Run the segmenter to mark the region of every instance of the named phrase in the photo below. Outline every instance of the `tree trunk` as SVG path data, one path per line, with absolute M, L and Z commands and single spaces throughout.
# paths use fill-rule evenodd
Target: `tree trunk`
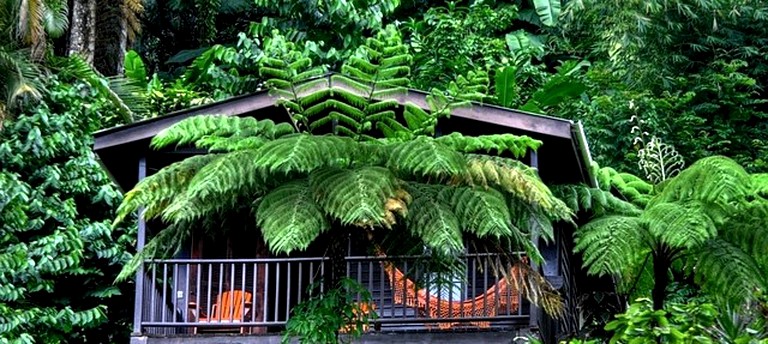
M 654 289 L 653 287 L 652 295 L 654 310 L 659 310 L 663 309 L 666 295 L 666 290 L 669 283 L 669 266 L 668 261 L 664 255 L 656 256 L 655 254 L 653 258 L 654 284 Z
M 96 22 L 96 4 L 95 0 L 73 0 L 71 14 L 69 40 L 67 48 L 67 56 L 78 55 L 83 57 L 86 62 L 92 64 L 94 59 Z
M 121 6 L 121 13 L 118 20 L 119 24 L 118 47 L 115 52 L 116 53 L 115 62 L 115 67 L 114 65 L 116 75 L 122 75 L 124 72 L 124 64 L 125 54 L 127 49 L 128 37 L 128 27 L 127 20 L 125 16 L 122 12 L 124 10 Z
M 325 273 L 325 285 L 324 290 L 326 290 L 339 287 L 341 281 L 346 275 L 346 269 L 347 239 L 347 235 L 339 235 L 341 236 L 331 239 L 333 240 L 330 244 L 328 250 L 329 264 L 326 268 Z M 339 231 L 342 232 L 346 234 L 346 231 Z

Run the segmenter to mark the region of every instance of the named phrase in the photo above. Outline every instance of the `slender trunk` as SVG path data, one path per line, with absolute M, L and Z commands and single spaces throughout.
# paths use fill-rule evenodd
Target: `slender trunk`
M 668 261 L 662 253 L 661 255 L 654 255 L 653 267 L 654 275 L 654 287 L 652 291 L 653 306 L 655 310 L 659 310 L 663 309 L 666 295 L 666 290 L 669 283 L 669 278 L 668 274 L 669 270 L 669 266 Z
M 347 250 L 347 241 L 345 240 L 346 236 L 342 236 L 339 238 L 334 238 L 330 244 L 328 249 L 329 265 L 326 269 L 326 276 L 325 280 L 326 286 L 325 290 L 339 287 L 341 281 L 346 275 L 346 261 L 345 261 Z

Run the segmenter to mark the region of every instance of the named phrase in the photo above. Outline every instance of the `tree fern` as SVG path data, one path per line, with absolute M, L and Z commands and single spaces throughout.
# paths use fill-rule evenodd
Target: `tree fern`
M 698 247 L 708 240 L 716 236 L 717 233 L 714 221 L 698 208 L 696 203 L 681 204 L 673 203 L 660 203 L 647 209 L 639 218 L 646 223 L 650 234 L 673 249 Z
M 295 132 L 293 127 L 286 123 L 275 124 L 272 120 L 257 120 L 251 117 L 241 118 L 218 115 L 203 115 L 187 118 L 172 126 L 163 130 L 152 139 L 151 146 L 156 149 L 164 148 L 174 144 L 178 146 L 191 144 L 199 148 L 210 148 L 214 147 L 224 150 L 236 150 L 227 146 L 226 142 L 235 145 L 241 143 L 240 140 L 256 136 L 271 139 Z
M 388 155 L 387 166 L 392 169 L 399 172 L 422 176 L 427 176 L 449 178 L 460 175 L 462 171 L 466 169 L 466 160 L 460 153 L 440 143 L 434 139 L 427 137 L 419 137 L 415 139 L 401 143 L 397 143 L 390 145 Z
M 465 136 L 459 133 L 451 133 L 451 134 L 439 137 L 434 140 L 463 153 L 489 153 L 493 152 L 497 155 L 501 155 L 507 152 L 511 153 L 514 157 L 519 158 L 525 156 L 528 152 L 537 150 L 541 146 L 542 142 L 531 138 L 527 136 L 520 136 L 509 134 L 487 135 L 479 136 L 475 137 L 471 136 Z
M 421 239 L 424 243 L 428 243 L 428 247 L 433 251 L 444 256 L 454 256 L 463 251 L 464 246 L 462 233 L 458 218 L 450 204 L 444 202 L 437 198 L 437 192 L 425 192 L 424 189 L 411 184 L 408 190 L 413 197 L 413 201 L 408 205 L 408 212 L 409 216 L 406 217 L 406 225 L 410 232 L 415 236 Z
M 453 207 L 453 211 L 459 219 L 463 230 L 473 234 L 480 238 L 484 238 L 489 236 L 497 238 L 504 237 L 508 237 L 512 235 L 512 221 L 507 203 L 502 193 L 493 189 L 486 190 L 464 187 L 457 188 L 447 188 L 443 191 L 441 196 Z
M 144 217 L 148 219 L 153 218 L 161 213 L 179 192 L 183 191 L 198 171 L 209 163 L 218 159 L 219 155 L 211 154 L 191 157 L 181 161 L 172 164 L 162 169 L 155 174 L 148 177 L 141 181 L 130 191 L 125 196 L 117 211 L 117 215 L 114 224 L 124 221 L 125 217 L 144 206 Z
M 468 157 L 467 168 L 462 176 L 456 180 L 461 183 L 486 187 L 494 187 L 516 196 L 528 203 L 538 205 L 558 219 L 570 219 L 572 214 L 569 208 L 559 199 L 553 195 L 551 191 L 539 178 L 535 170 L 515 160 L 498 157 L 469 154 Z
M 584 265 L 588 267 L 588 273 L 600 275 L 618 275 L 627 267 L 632 266 L 639 257 L 649 252 L 647 242 L 648 237 L 642 234 L 647 232 L 641 225 L 640 221 L 636 217 L 616 216 L 607 216 L 596 219 L 579 229 L 575 237 L 576 244 L 574 250 L 584 255 Z
M 597 199 L 586 196 L 585 187 L 565 188 L 562 193 L 569 205 L 584 209 L 598 209 L 597 217 L 578 230 L 576 250 L 585 254 L 584 263 L 590 273 L 617 275 L 635 280 L 642 277 L 620 273 L 629 271 L 639 274 L 646 270 L 638 268 L 642 261 L 650 259 L 654 265 L 653 273 L 654 285 L 653 289 L 654 307 L 663 307 L 669 269 L 678 269 L 682 260 L 696 277 L 696 282 L 707 290 L 723 295 L 726 302 L 739 304 L 752 298 L 754 290 L 767 286 L 759 267 L 765 268 L 766 241 L 762 239 L 768 213 L 768 207 L 760 194 L 761 177 L 748 175 L 742 167 L 726 157 L 713 156 L 699 160 L 678 174 L 651 187 L 635 177 L 608 169 L 602 169 L 598 175 L 601 192 L 613 191 L 626 196 L 636 204 L 646 204 L 641 213 L 623 213 L 630 216 L 617 216 L 611 214 L 622 213 L 622 209 L 604 209 L 603 202 L 589 203 Z M 650 258 L 642 258 L 637 252 L 650 253 Z M 733 265 L 733 270 L 727 270 L 728 263 Z M 624 285 L 637 282 L 623 281 Z
M 256 222 L 261 229 L 265 242 L 272 252 L 289 254 L 294 250 L 304 250 L 323 232 L 327 231 L 330 227 L 330 222 L 326 219 L 323 209 L 314 199 L 315 195 L 306 180 L 299 180 L 277 187 L 261 199 L 255 212 Z
M 350 169 L 320 168 L 310 174 L 309 183 L 316 201 L 330 217 L 338 221 L 343 225 L 352 225 L 364 227 L 371 227 L 378 226 L 389 227 L 394 224 L 394 216 L 387 213 L 391 211 L 387 207 L 389 202 L 398 202 L 402 206 L 394 208 L 401 214 L 405 214 L 405 209 L 403 199 L 407 199 L 407 195 L 402 192 L 394 175 L 387 169 L 379 167 L 361 167 L 363 168 Z

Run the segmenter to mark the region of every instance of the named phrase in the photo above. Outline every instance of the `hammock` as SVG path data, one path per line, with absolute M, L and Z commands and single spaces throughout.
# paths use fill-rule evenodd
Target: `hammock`
M 476 317 L 492 317 L 497 315 L 499 310 L 517 311 L 519 307 L 519 292 L 515 286 L 508 283 L 506 278 L 501 279 L 484 293 L 472 299 L 457 301 L 448 301 L 433 295 L 428 295 L 428 291 L 424 289 L 417 289 L 417 285 L 405 276 L 393 263 L 386 261 L 381 261 L 382 267 L 391 285 L 394 303 L 417 309 L 422 316 L 427 315 L 432 318 L 439 319 L 467 318 Z M 490 321 L 470 321 L 469 323 L 480 328 L 490 328 Z M 436 325 L 441 329 L 449 329 L 460 322 L 441 322 Z M 513 266 L 508 273 L 518 275 L 520 271 L 519 266 Z M 381 251 L 378 256 L 385 256 Z

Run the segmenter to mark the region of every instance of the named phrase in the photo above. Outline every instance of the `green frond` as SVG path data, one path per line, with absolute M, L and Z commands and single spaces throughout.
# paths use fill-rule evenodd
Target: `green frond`
M 474 234 L 481 238 L 490 236 L 496 238 L 505 237 L 509 237 L 513 235 L 513 231 L 518 229 L 512 227 L 512 221 L 506 199 L 503 194 L 493 189 L 486 190 L 467 187 L 445 187 L 441 194 L 441 198 L 445 199 L 453 208 L 453 210 L 460 221 L 463 230 Z
M 599 188 L 594 188 L 582 184 L 578 185 L 558 185 L 552 188 L 553 193 L 566 204 L 574 213 L 587 212 L 591 212 L 598 216 L 610 214 L 637 216 L 641 215 L 642 209 L 633 204 L 619 199 L 609 192 Z
M 734 305 L 741 305 L 747 300 L 752 299 L 758 290 L 764 290 L 768 284 L 766 283 L 764 271 L 759 267 L 751 256 L 732 244 L 718 238 L 715 238 L 707 242 L 701 249 L 690 261 L 694 269 L 696 281 L 702 288 Z
M 393 170 L 407 175 L 418 176 L 445 177 L 455 177 L 461 174 L 466 168 L 466 161 L 462 155 L 455 151 L 431 138 L 421 136 L 407 142 L 390 144 L 389 157 L 386 165 Z
M 742 206 L 739 212 L 728 218 L 727 222 L 721 226 L 721 230 L 718 237 L 723 239 L 736 246 L 754 258 L 763 266 L 768 267 L 768 201 L 762 200 L 751 202 Z
M 183 244 L 187 242 L 191 235 L 189 224 L 172 224 L 158 232 L 155 236 L 151 238 L 141 250 L 134 255 L 130 261 L 125 264 L 116 279 L 116 282 L 122 282 L 135 277 L 138 269 L 145 260 L 154 258 L 157 259 L 170 258 L 180 251 Z
M 363 167 L 352 169 L 321 168 L 310 174 L 309 181 L 315 199 L 325 212 L 345 225 L 354 225 L 363 227 L 380 226 L 389 227 L 395 223 L 395 212 L 404 215 L 407 197 L 402 191 L 398 181 L 388 169 L 377 167 Z
M 698 204 L 692 203 L 683 205 L 676 203 L 660 203 L 652 206 L 644 211 L 640 218 L 643 221 L 647 224 L 650 234 L 659 239 L 664 243 L 673 248 L 689 248 L 696 247 L 717 235 L 717 230 L 712 220 L 700 209 Z
M 326 73 L 326 68 L 319 66 L 315 66 L 317 67 L 310 68 L 301 72 L 297 73 L 292 79 L 294 82 L 298 83 L 306 81 L 310 79 L 317 78 L 321 76 Z M 327 80 L 323 80 L 324 83 L 327 83 Z
M 341 167 L 348 166 L 354 157 L 366 154 L 365 147 L 348 138 L 328 135 L 322 136 L 303 134 L 292 134 L 268 142 L 257 149 L 257 157 L 253 163 L 260 170 L 270 174 L 285 175 L 295 172 L 302 173 L 307 173 L 323 167 Z
M 304 110 L 303 115 L 307 118 L 315 116 L 331 109 L 348 115 L 354 118 L 365 118 L 365 113 L 361 110 L 350 105 L 339 101 L 334 99 L 326 99 L 324 101 L 311 106 Z
M 424 244 L 435 252 L 437 252 L 444 256 L 454 256 L 463 251 L 464 247 L 460 228 L 459 221 L 451 206 L 440 201 L 433 195 L 415 192 L 413 192 L 413 200 L 408 206 L 408 215 L 405 222 L 408 229 L 412 234 L 421 239 Z
M 527 136 L 520 136 L 509 134 L 486 135 L 473 137 L 471 136 L 465 136 L 457 132 L 436 138 L 436 141 L 454 149 L 465 153 L 484 152 L 489 153 L 494 150 L 499 156 L 506 152 L 510 152 L 517 158 L 523 157 L 529 151 L 536 151 L 543 142 L 533 139 Z
M 331 96 L 336 96 L 340 98 L 345 102 L 354 107 L 361 109 L 368 107 L 369 102 L 367 99 L 356 94 L 348 91 L 345 89 L 335 87 L 331 89 Z
M 530 229 L 529 232 L 537 234 L 538 237 L 546 242 L 551 242 L 554 238 L 554 228 L 552 223 L 553 217 L 547 212 L 536 205 L 532 205 L 514 196 L 508 195 L 507 201 L 514 227 Z
M 496 187 L 526 201 L 530 204 L 534 204 L 551 213 L 555 218 L 566 220 L 571 218 L 572 213 L 568 206 L 552 194 L 551 190 L 540 179 L 535 169 L 515 160 L 498 157 L 479 155 L 468 155 L 467 168 L 464 174 L 456 181 L 460 183 L 488 187 Z
M 255 149 L 267 142 L 264 138 L 258 137 L 229 137 L 207 136 L 196 141 L 195 145 L 199 148 L 204 148 L 210 151 L 235 151 L 247 149 Z
M 751 189 L 754 194 L 766 199 L 768 199 L 768 173 L 764 173 L 760 174 L 751 174 Z
M 725 206 L 736 200 L 743 198 L 748 193 L 751 180 L 749 175 L 744 168 L 730 158 L 719 156 L 702 158 L 684 170 L 678 175 L 659 186 L 660 194 L 652 200 L 651 204 L 657 203 L 692 200 L 698 200 L 703 202 Z
M 174 163 L 147 177 L 138 183 L 132 190 L 127 193 L 117 210 L 117 214 L 113 226 L 120 224 L 126 217 L 144 206 L 144 218 L 149 219 L 153 218 L 161 213 L 173 198 L 184 192 L 189 183 L 202 168 L 221 157 L 222 155 L 208 154 L 190 157 L 179 162 Z
M 584 264 L 588 269 L 588 273 L 596 275 L 605 275 L 609 274 L 618 275 L 627 268 L 634 265 L 637 259 L 647 253 L 647 246 L 644 242 L 647 236 L 647 230 L 643 228 L 638 218 L 623 216 L 605 216 L 591 221 L 578 230 L 575 235 L 575 244 L 574 251 L 582 253 L 584 257 Z
M 288 254 L 295 250 L 304 250 L 322 233 L 326 231 L 331 227 L 319 205 L 314 201 L 312 191 L 307 180 L 299 180 L 281 186 L 273 190 L 261 199 L 255 213 L 257 224 L 260 228 L 266 244 L 272 252 Z
M 325 103 L 326 99 L 328 99 L 333 91 L 332 89 L 323 88 L 319 90 L 312 92 L 307 93 L 298 100 L 298 104 L 300 104 L 300 107 L 293 109 L 297 114 L 309 116 L 305 114 L 304 108 L 311 106 L 315 104 L 320 104 Z
M 188 184 L 183 196 L 175 198 L 163 212 L 163 219 L 174 224 L 183 221 L 190 222 L 208 215 L 208 211 L 219 209 L 200 205 L 213 204 L 221 208 L 232 207 L 240 194 L 255 199 L 261 192 L 264 186 L 265 179 L 254 165 L 250 163 L 259 157 L 257 150 L 243 150 L 222 155 L 201 168 Z
M 360 108 L 364 108 L 366 113 L 370 114 L 377 113 L 384 111 L 390 110 L 399 106 L 399 102 L 397 100 L 392 99 L 386 100 L 374 102 L 369 102 L 365 101 Z
M 367 60 L 358 56 L 350 56 L 347 60 L 345 66 L 342 67 L 342 71 L 345 72 L 344 67 L 348 68 L 352 68 L 357 69 L 353 75 L 358 76 L 367 76 L 376 72 L 379 68 L 379 66 L 374 64 Z M 365 81 L 370 81 L 369 79 Z
M 236 146 L 240 145 L 243 138 L 262 137 L 266 139 L 271 139 L 295 132 L 294 128 L 288 123 L 276 124 L 270 120 L 259 121 L 251 117 L 240 117 L 217 115 L 199 115 L 184 119 L 158 133 L 151 142 L 152 148 L 159 149 L 173 144 L 180 145 L 193 143 L 199 148 L 207 148 L 215 145 L 218 150 L 236 150 L 235 147 L 228 147 L 223 144 L 229 142 Z M 219 140 L 231 137 L 232 140 Z

